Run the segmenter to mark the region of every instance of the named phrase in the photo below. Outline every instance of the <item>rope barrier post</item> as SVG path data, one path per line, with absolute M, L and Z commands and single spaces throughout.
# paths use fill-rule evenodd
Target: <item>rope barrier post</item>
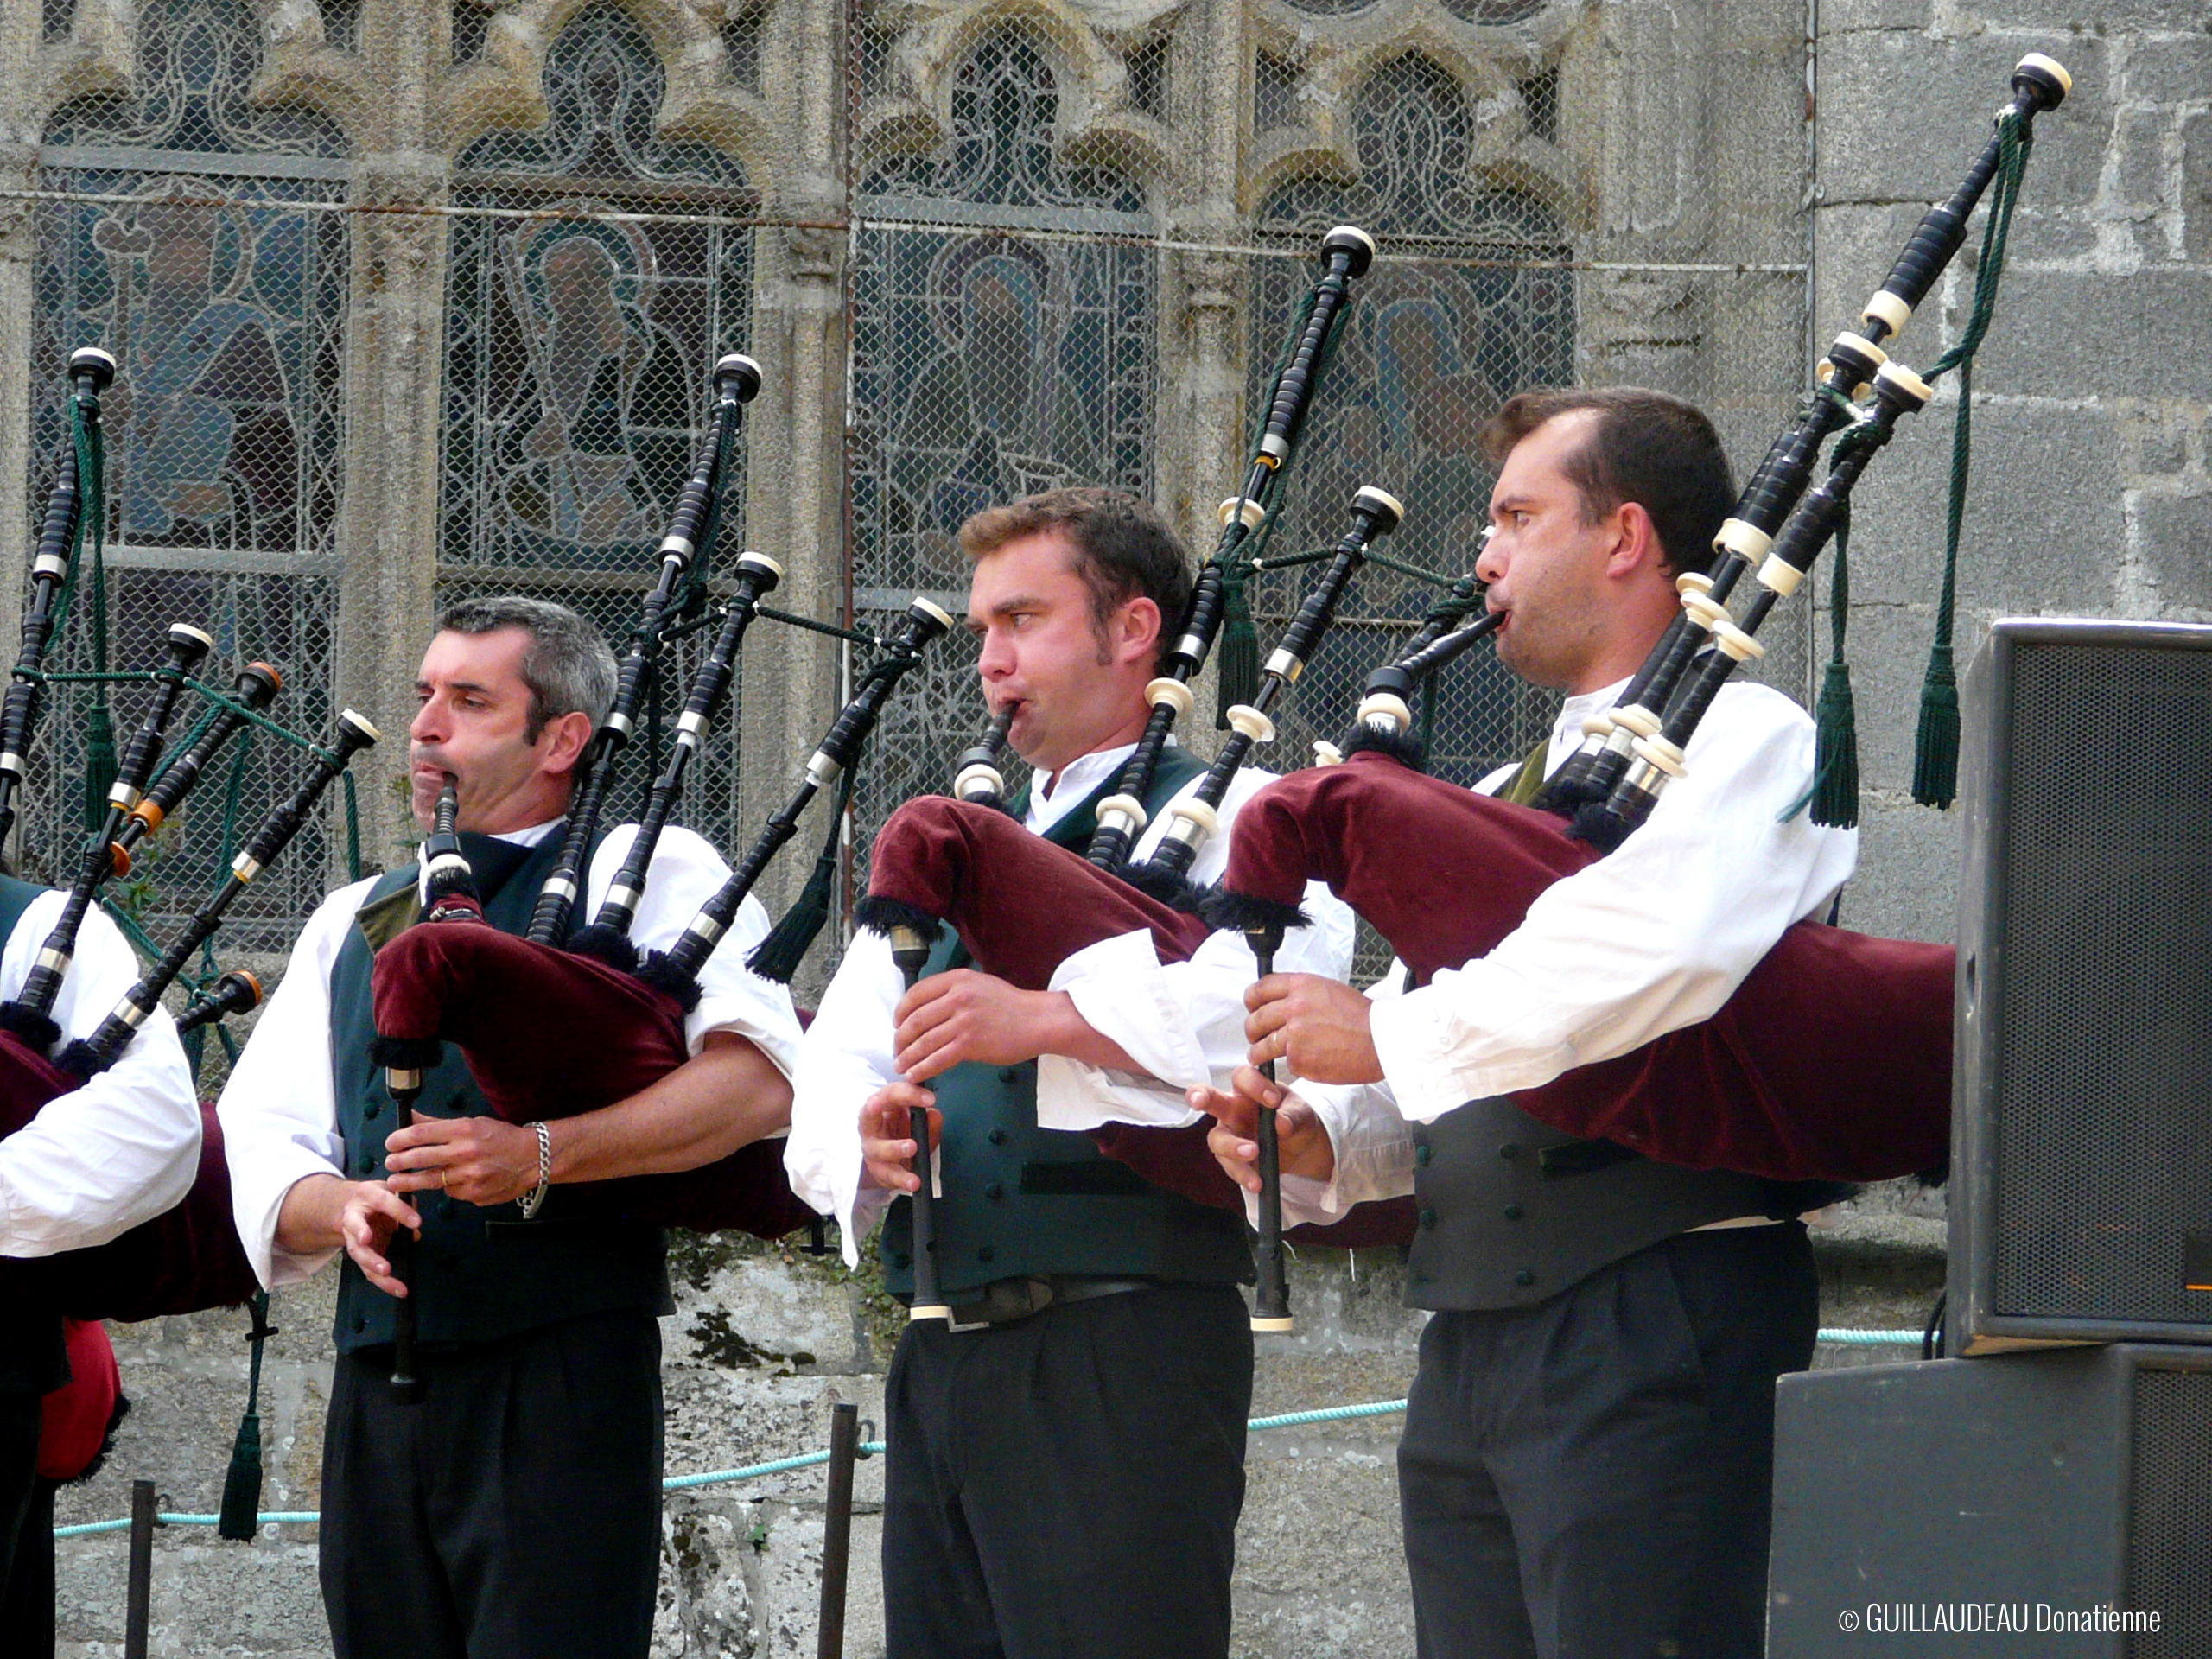
M 149 1649 L 153 1531 L 156 1522 L 156 1497 L 154 1482 L 141 1479 L 133 1482 L 124 1649 L 125 1659 L 147 1659 Z
M 833 1408 L 817 1659 L 842 1659 L 855 1471 L 859 1442 L 858 1408 L 856 1403 L 839 1402 Z

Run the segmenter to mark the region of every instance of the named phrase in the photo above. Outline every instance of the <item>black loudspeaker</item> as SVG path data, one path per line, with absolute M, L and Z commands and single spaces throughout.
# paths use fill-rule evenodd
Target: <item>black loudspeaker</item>
M 1776 1471 L 1767 1651 L 1771 1659 L 1867 1659 L 1867 1655 L 2050 1655 L 2077 1659 L 2204 1659 L 2212 1655 L 2212 1347 L 2131 1345 L 1787 1375 L 1777 1386 Z
M 2073 620 L 2000 620 L 1967 673 L 1962 789 L 1965 832 L 1953 1147 L 1948 1351 L 1971 1354 L 2055 1342 L 2139 1340 L 2212 1343 L 2212 626 Z

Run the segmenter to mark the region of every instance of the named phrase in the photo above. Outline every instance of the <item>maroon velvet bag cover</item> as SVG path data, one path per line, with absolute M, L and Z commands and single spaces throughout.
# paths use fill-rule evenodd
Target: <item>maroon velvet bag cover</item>
M 682 1010 L 672 999 L 618 968 L 591 957 L 539 945 L 478 921 L 418 922 L 379 950 L 372 969 L 375 1027 L 382 1038 L 449 1040 L 462 1048 L 472 1076 L 495 1114 L 512 1124 L 561 1118 L 615 1103 L 657 1082 L 689 1058 Z M 781 1139 L 758 1141 L 715 1162 L 690 1171 L 577 1185 L 564 1190 L 598 1210 L 702 1233 L 734 1227 L 772 1239 L 806 1224 L 814 1212 L 791 1192 L 783 1166 Z
M 1075 854 L 1033 833 L 1002 811 L 934 795 L 911 800 L 898 809 L 880 832 L 870 859 L 870 895 L 896 900 L 951 926 L 979 969 L 1027 990 L 1044 990 L 1061 962 L 1083 948 L 1142 928 L 1149 930 L 1161 961 L 1185 961 L 1211 931 L 1198 918 L 1154 899 Z M 1115 1123 L 1091 1132 L 1101 1149 L 1165 1190 L 1209 1206 L 1243 1209 L 1243 1194 L 1205 1147 L 1209 1121 L 1179 1129 Z M 1357 1207 L 1338 1224 L 1286 1230 L 1292 1241 L 1349 1248 L 1412 1240 L 1414 1205 L 1408 1198 Z
M 211 1103 L 201 1103 L 202 1143 L 195 1181 L 184 1199 L 171 1210 L 102 1245 L 45 1257 L 0 1259 L 0 1306 L 36 1306 L 79 1319 L 132 1321 L 236 1305 L 248 1300 L 260 1287 L 237 1235 L 220 1128 Z M 0 1138 L 28 1124 L 45 1103 L 82 1085 L 81 1080 L 60 1070 L 10 1033 L 0 1033 Z
M 1878 938 L 1810 923 L 1794 925 L 1713 1019 L 1510 1097 L 1517 1106 L 1565 1134 L 1611 1140 L 1660 1161 L 1787 1179 L 1876 1180 L 1927 1170 L 1942 1163 L 1948 1149 L 1955 950 L 1948 946 Z M 1475 793 L 1370 753 L 1281 779 L 1255 795 L 1236 818 L 1224 886 L 1234 893 L 1294 905 L 1310 878 L 1320 880 L 1378 930 L 1421 978 L 1482 956 L 1513 931 L 1545 887 L 1595 860 L 1595 849 L 1570 837 L 1560 818 Z

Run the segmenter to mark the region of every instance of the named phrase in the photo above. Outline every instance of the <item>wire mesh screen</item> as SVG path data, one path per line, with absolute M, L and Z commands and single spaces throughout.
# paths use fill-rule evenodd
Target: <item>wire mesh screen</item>
M 463 153 L 457 173 L 446 310 L 445 432 L 439 601 L 516 590 L 569 604 L 598 625 L 620 656 L 637 620 L 659 541 L 690 469 L 714 394 L 708 370 L 718 355 L 748 345 L 754 196 L 735 162 L 706 144 L 667 142 L 654 130 L 666 75 L 646 36 L 620 11 L 599 8 L 575 19 L 551 46 L 543 75 L 549 118 L 541 129 L 491 133 Z M 689 780 L 678 817 L 726 848 L 741 838 L 731 746 L 715 742 Z M 643 791 L 712 633 L 700 629 L 664 658 L 643 734 L 645 753 L 625 768 Z M 726 566 L 742 545 L 743 441 L 727 463 L 713 561 Z M 634 798 L 625 783 L 613 798 L 619 810 Z
M 67 437 L 66 359 L 74 347 L 97 343 L 118 358 L 118 378 L 103 400 L 108 460 L 105 607 L 93 593 L 88 550 L 70 624 L 48 657 L 54 671 L 146 670 L 162 659 L 167 626 L 188 621 L 216 639 L 202 677 L 226 687 L 243 660 L 262 658 L 280 666 L 288 688 L 271 716 L 318 737 L 328 724 L 336 597 L 335 526 L 344 437 L 340 365 L 351 237 L 342 201 L 345 144 L 333 126 L 308 112 L 257 106 L 248 96 L 259 61 L 253 14 L 229 0 L 165 0 L 143 12 L 137 94 L 82 99 L 59 111 L 47 130 L 33 351 L 32 508 L 39 509 Z M 235 772 L 227 755 L 175 826 L 160 836 L 118 898 L 157 925 L 179 922 L 228 864 L 221 825 L 242 834 L 296 782 L 299 752 L 262 739 Z M 48 706 L 21 842 L 27 870 L 72 872 L 84 836 L 88 722 L 103 702 L 124 741 L 146 705 L 145 687 L 63 686 Z M 324 890 L 333 843 L 319 824 L 233 908 L 232 949 L 277 949 Z
M 930 593 L 957 614 L 964 608 L 968 568 L 953 538 L 964 519 L 992 504 L 1071 484 L 1109 484 L 1144 494 L 1151 486 L 1157 264 L 1141 191 L 1113 168 L 1066 165 L 1052 142 L 1060 96 L 1050 62 L 1034 38 L 1011 29 L 985 37 L 953 79 L 950 135 L 939 149 L 882 165 L 863 181 L 852 245 L 853 338 L 848 464 L 852 606 L 861 626 L 887 627 L 915 592 Z M 943 788 L 948 760 L 983 724 L 972 645 L 958 637 L 935 645 L 879 728 L 855 797 L 864 850 L 876 825 L 908 796 Z
M 436 523 L 436 597 L 518 590 L 567 600 L 624 645 L 708 409 L 715 355 L 753 347 L 771 374 L 725 497 L 720 563 L 742 544 L 744 478 L 791 489 L 789 604 L 846 600 L 850 620 L 880 632 L 918 590 L 959 609 L 968 574 L 954 534 L 977 508 L 1058 485 L 1107 483 L 1145 493 L 1187 526 L 1239 486 L 1238 461 L 1325 227 L 1349 219 L 1379 240 L 1277 515 L 1276 554 L 1333 543 L 1353 488 L 1372 481 L 1406 502 L 1398 531 L 1357 588 L 1263 759 L 1289 767 L 1345 722 L 1360 683 L 1472 556 L 1491 481 L 1474 435 L 1504 397 L 1538 382 L 1642 382 L 1683 392 L 1714 413 L 1740 471 L 1782 424 L 1805 355 L 1801 14 L 1777 2 L 1723 52 L 1697 34 L 1713 20 L 1618 8 L 1605 27 L 1656 71 L 1626 79 L 1570 0 L 1452 0 L 1420 49 L 1372 51 L 1373 12 L 1357 0 L 1247 5 L 1232 19 L 1141 7 L 1019 21 L 851 1 L 834 32 L 804 27 L 785 0 L 515 9 L 500 0 L 397 0 L 435 118 L 411 140 L 451 163 L 397 175 L 341 86 L 363 40 L 359 5 L 327 0 L 312 73 L 242 0 L 124 0 L 137 30 L 128 92 L 66 103 L 41 132 L 29 481 L 33 524 L 63 436 L 60 365 L 72 346 L 104 343 L 124 359 L 111 402 L 110 661 L 143 666 L 173 616 L 210 626 L 227 654 L 270 656 L 288 671 L 287 723 L 321 728 L 334 640 L 430 620 L 339 615 L 344 443 L 381 455 L 406 373 L 378 354 L 436 351 L 440 464 L 378 494 Z M 942 641 L 893 702 L 860 771 L 855 856 L 898 800 L 937 787 L 982 719 L 969 644 Z M 1440 679 L 1427 714 L 1439 769 L 1467 780 L 1526 752 L 1550 710 L 1477 651 Z M 730 742 L 715 743 L 689 790 L 685 817 L 728 850 L 752 842 L 765 777 L 788 777 L 830 712 L 809 696 L 754 717 L 744 810 Z M 26 849 L 69 845 L 80 812 L 81 693 L 49 724 Z M 442 218 L 426 281 L 392 298 L 387 213 Z M 1764 629 L 1769 679 L 1802 695 L 1811 607 L 1796 606 Z M 327 877 L 327 836 L 254 901 L 302 917 Z M 1263 646 L 1286 620 L 1311 569 L 1270 574 L 1250 594 Z M 652 747 L 706 639 L 692 634 L 663 674 Z M 347 357 L 349 307 L 426 324 L 376 329 Z M 811 364 L 819 399 L 778 398 L 777 372 Z M 45 35 L 58 41 L 77 9 L 43 0 Z M 60 666 L 91 660 L 73 634 Z

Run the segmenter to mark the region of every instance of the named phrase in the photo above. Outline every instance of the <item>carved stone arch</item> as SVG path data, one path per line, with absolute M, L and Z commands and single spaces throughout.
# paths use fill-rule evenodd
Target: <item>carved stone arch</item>
M 530 130 L 543 127 L 549 117 L 543 87 L 548 55 L 569 24 L 596 5 L 612 6 L 640 29 L 659 62 L 666 79 L 655 130 L 669 141 L 706 143 L 732 157 L 762 199 L 773 199 L 781 149 L 771 110 L 760 97 L 733 83 L 723 69 L 724 43 L 713 19 L 687 0 L 523 0 L 496 13 L 488 26 L 482 56 L 439 76 L 434 94 L 433 130 L 439 149 L 456 160 L 477 140 L 502 129 Z
M 1254 215 L 1287 183 L 1309 175 L 1350 182 L 1362 174 L 1357 131 L 1363 99 L 1377 79 L 1408 61 L 1424 65 L 1456 86 L 1475 118 L 1476 130 L 1466 156 L 1466 169 L 1538 201 L 1570 227 L 1586 227 L 1591 216 L 1591 189 L 1582 173 L 1563 149 L 1531 131 L 1516 65 L 1467 54 L 1465 25 L 1438 26 L 1435 8 L 1426 1 L 1405 35 L 1394 41 L 1314 42 L 1304 66 L 1304 77 L 1316 90 L 1313 123 L 1260 136 L 1244 182 L 1243 212 Z
M 1078 10 L 1058 0 L 971 0 L 905 34 L 896 49 L 914 95 L 883 100 L 865 114 L 856 138 L 862 171 L 899 154 L 925 151 L 946 141 L 954 129 L 953 100 L 960 73 L 975 50 L 996 35 L 1024 33 L 1036 44 L 1053 77 L 1056 97 L 1055 149 L 1071 165 L 1109 167 L 1133 176 L 1152 199 L 1173 163 L 1168 137 L 1162 124 L 1133 108 L 1127 64 Z
M 356 150 L 383 146 L 383 113 L 388 107 L 387 95 L 358 52 L 329 42 L 321 4 L 316 0 L 246 0 L 259 20 L 264 54 L 262 70 L 251 92 L 254 101 L 263 105 L 298 104 L 323 112 L 347 134 Z

